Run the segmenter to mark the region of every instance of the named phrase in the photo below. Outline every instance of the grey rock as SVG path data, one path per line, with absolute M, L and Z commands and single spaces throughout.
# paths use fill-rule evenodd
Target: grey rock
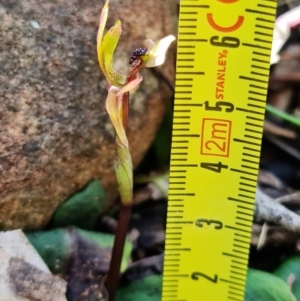
M 30 244 L 21 230 L 13 230 L 15 231 L 0 232 L 0 283 L 1 301 L 28 301 L 32 300 L 41 301 L 67 301 L 65 296 L 67 284 L 64 280 L 56 276 L 53 276 L 41 258 L 36 251 Z

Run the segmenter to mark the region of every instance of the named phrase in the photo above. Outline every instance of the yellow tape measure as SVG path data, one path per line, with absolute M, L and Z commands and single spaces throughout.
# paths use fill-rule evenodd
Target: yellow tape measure
M 269 64 L 277 0 L 181 0 L 179 23 L 178 50 L 170 175 L 162 301 L 223 301 L 228 300 L 243 301 L 257 178 L 269 72 Z

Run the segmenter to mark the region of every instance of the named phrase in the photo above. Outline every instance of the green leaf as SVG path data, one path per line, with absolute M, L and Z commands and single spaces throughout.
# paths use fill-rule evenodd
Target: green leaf
M 90 183 L 81 191 L 75 194 L 68 199 L 58 208 L 54 214 L 53 219 L 53 226 L 56 227 L 75 226 L 79 227 L 83 229 L 93 229 L 99 214 L 104 205 L 105 201 L 105 193 L 103 188 L 99 180 L 95 180 Z
M 118 289 L 115 297 L 115 301 L 161 301 L 162 281 L 162 275 L 155 275 L 153 276 L 145 277 L 144 279 L 132 282 L 129 284 Z
M 117 143 L 116 149 L 117 153 L 117 155 L 115 159 L 115 170 L 119 186 L 119 190 L 122 203 L 126 205 L 132 204 L 133 198 L 133 170 L 132 161 L 129 149 L 129 147 L 125 147 L 121 144 L 119 143 L 117 138 L 116 144 Z
M 291 292 L 287 284 L 279 278 L 269 273 L 256 270 L 252 269 L 248 269 L 246 285 L 246 291 L 244 301 L 296 301 L 295 297 Z
M 68 269 L 68 264 L 67 266 L 68 259 L 70 259 L 74 250 L 72 238 L 66 230 L 62 229 L 54 229 L 56 230 L 44 231 L 39 231 L 28 233 L 26 235 L 29 241 L 34 247 L 42 258 L 53 274 L 59 274 L 63 276 L 67 273 Z
M 295 281 L 292 284 L 292 291 L 295 296 L 299 301 L 300 299 L 300 257 L 295 257 L 290 258 L 282 263 L 274 272 L 274 274 L 285 282 L 287 282 L 288 278 L 292 275 L 296 276 L 295 277 Z
M 68 271 L 70 262 L 77 256 L 81 256 L 81 254 L 88 254 L 92 256 L 98 256 L 98 254 L 105 254 L 105 261 L 107 266 L 108 264 L 107 258 L 109 258 L 114 241 L 114 235 L 83 230 L 73 227 L 62 228 L 46 231 L 35 231 L 37 232 L 26 233 L 27 238 L 37 251 L 50 269 L 52 273 L 64 276 Z M 121 266 L 121 271 L 123 271 L 127 268 L 132 250 L 132 243 L 126 240 L 125 244 Z M 87 248 L 92 244 L 95 245 L 98 252 L 91 254 L 92 250 Z M 78 250 L 78 244 L 79 240 L 81 246 Z

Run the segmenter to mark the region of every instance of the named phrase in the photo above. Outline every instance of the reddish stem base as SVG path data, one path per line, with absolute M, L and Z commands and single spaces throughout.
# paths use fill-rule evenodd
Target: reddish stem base
M 108 292 L 109 296 L 109 301 L 113 301 L 117 289 L 120 273 L 121 264 L 123 253 L 127 232 L 130 217 L 132 206 L 121 205 L 120 209 L 120 213 L 117 227 L 115 237 L 111 260 L 109 269 L 106 282 L 105 281 L 105 286 Z

